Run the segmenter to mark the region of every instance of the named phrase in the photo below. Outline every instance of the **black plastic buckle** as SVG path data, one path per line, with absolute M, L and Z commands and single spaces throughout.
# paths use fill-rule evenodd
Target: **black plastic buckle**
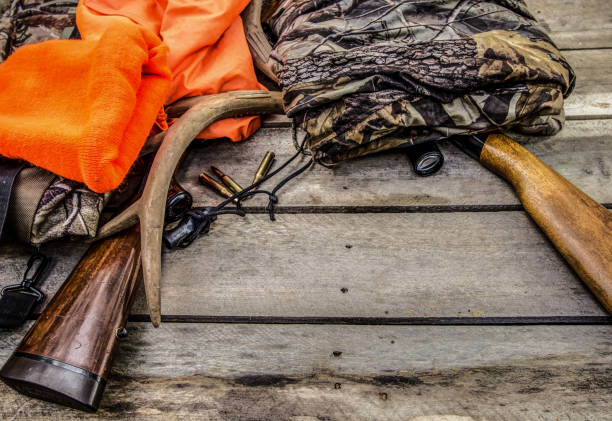
M 48 265 L 49 260 L 46 256 L 37 253 L 31 256 L 27 264 L 27 268 L 21 283 L 4 287 L 0 293 L 0 327 L 11 328 L 21 326 L 28 318 L 34 306 L 45 298 L 44 294 L 34 286 L 42 277 Z

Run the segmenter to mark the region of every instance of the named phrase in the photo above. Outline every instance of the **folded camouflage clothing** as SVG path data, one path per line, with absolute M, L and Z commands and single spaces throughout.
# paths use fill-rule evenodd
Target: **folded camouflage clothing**
M 69 38 L 75 28 L 75 10 L 78 0 L 0 0 L 0 63 L 18 48 L 24 45 L 54 39 Z
M 552 135 L 561 129 L 564 121 L 563 101 L 573 88 L 575 76 L 570 66 L 530 13 L 522 0 L 479 1 L 467 0 L 404 1 L 400 0 L 282 0 L 269 23 L 271 30 L 277 41 L 269 63 L 279 79 L 283 93 L 286 113 L 308 134 L 311 151 L 318 162 L 330 164 L 346 159 L 396 147 L 406 147 L 455 135 L 507 129 L 530 134 Z

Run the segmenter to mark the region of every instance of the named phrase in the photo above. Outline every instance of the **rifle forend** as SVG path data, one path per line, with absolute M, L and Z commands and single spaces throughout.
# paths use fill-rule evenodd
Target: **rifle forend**
M 612 212 L 594 200 L 524 148 L 503 134 L 492 134 L 487 136 L 471 136 L 454 139 L 458 146 L 477 159 L 486 167 L 508 181 L 514 188 L 525 209 L 605 308 L 612 314 Z

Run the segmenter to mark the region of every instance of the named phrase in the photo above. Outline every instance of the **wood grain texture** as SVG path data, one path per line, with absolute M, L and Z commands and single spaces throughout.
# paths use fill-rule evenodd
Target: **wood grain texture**
M 167 315 L 310 317 L 457 317 L 530 316 L 602 316 L 606 314 L 532 221 L 522 212 L 460 212 L 453 213 L 308 214 L 277 215 L 277 222 L 270 222 L 267 215 L 222 216 L 213 224 L 211 232 L 186 249 L 165 252 L 163 257 L 162 312 Z M 137 300 L 133 313 L 147 314 L 141 302 Z
M 603 50 L 586 50 L 564 51 L 564 55 L 576 73 L 576 86 L 574 91 L 565 102 L 565 110 L 567 119 L 585 119 L 604 118 L 608 119 L 612 117 L 612 80 L 608 70 L 612 64 L 612 49 Z
M 526 0 L 529 9 L 550 33 L 552 38 L 560 49 L 583 49 L 606 48 L 612 47 L 612 13 L 607 0 Z
M 332 169 L 317 165 L 285 186 L 279 193 L 279 207 L 369 207 L 412 206 L 427 207 L 516 205 L 520 203 L 513 190 L 502 180 L 477 162 L 446 142 L 440 144 L 446 159 L 445 167 L 435 176 L 424 178 L 415 175 L 406 156 L 395 151 L 344 162 Z M 612 204 L 612 136 L 612 120 L 570 121 L 562 132 L 553 138 L 531 137 L 518 138 L 525 147 L 597 201 Z M 193 194 L 197 206 L 220 203 L 218 196 L 198 183 L 198 174 L 204 170 L 208 171 L 211 165 L 217 166 L 241 184 L 248 185 L 267 150 L 276 152 L 276 167 L 295 153 L 290 129 L 260 129 L 249 141 L 239 144 L 223 141 L 216 141 L 192 148 L 179 173 L 180 183 Z M 262 196 L 245 202 L 245 206 L 265 206 L 267 202 Z M 271 179 L 263 186 L 271 189 L 276 183 Z M 300 165 L 296 164 L 281 174 L 286 174 Z
M 357 210 L 372 207 L 392 212 L 401 211 L 402 207 L 438 212 L 458 207 L 462 210 L 482 210 L 489 206 L 518 206 L 519 202 L 512 188 L 504 181 L 451 145 L 445 143 L 441 146 L 448 160 L 440 175 L 421 179 L 414 175 L 404 155 L 391 153 L 374 156 L 346 163 L 334 170 L 318 166 L 286 186 L 279 194 L 281 208 L 293 209 L 297 212 Z M 236 222 L 242 224 L 246 222 L 230 216 L 221 217 L 213 227 L 214 248 L 209 237 L 201 238 L 185 256 L 177 260 L 184 266 L 180 273 L 184 275 L 190 267 L 194 274 L 201 269 L 212 270 L 213 292 L 197 287 L 195 302 L 204 300 L 199 294 L 205 294 L 210 302 L 201 304 L 205 315 L 216 314 L 232 315 L 230 311 L 221 311 L 222 306 L 208 307 L 224 296 L 222 302 L 231 301 L 231 293 L 249 297 L 249 288 L 254 285 L 258 294 L 271 292 L 275 287 L 263 291 L 264 280 L 257 281 L 253 278 L 243 289 L 240 282 L 229 283 L 240 271 L 230 271 L 231 276 L 224 275 L 222 263 L 211 268 L 211 259 L 227 259 L 228 251 L 241 246 L 244 237 L 253 248 L 258 236 L 265 235 L 272 229 L 281 245 L 263 245 L 265 253 L 241 248 L 255 263 L 276 265 L 297 252 L 281 248 L 308 239 L 311 223 L 314 227 L 332 223 L 327 215 L 320 224 L 317 217 L 293 218 L 289 228 L 269 223 L 265 215 L 250 215 L 248 219 L 249 235 L 244 235 L 235 228 L 225 228 Z M 568 307 L 568 314 L 602 315 L 596 305 L 542 236 L 526 218 L 522 217 L 520 226 L 502 237 L 511 249 L 513 244 L 523 244 L 524 250 L 497 263 L 516 267 L 515 259 L 534 250 L 538 256 L 523 267 L 526 278 L 522 278 L 522 272 L 504 277 L 512 281 L 503 288 L 503 294 L 493 285 L 494 277 L 485 277 L 481 286 L 479 279 L 482 272 L 464 270 L 458 282 L 467 282 L 484 297 L 491 287 L 496 289 L 495 315 L 506 300 L 513 296 L 517 306 L 522 296 L 536 289 L 540 278 L 545 291 L 558 285 L 555 293 L 576 301 Z M 562 133 L 554 138 L 530 138 L 522 144 L 588 194 L 602 202 L 612 203 L 612 138 L 608 135 L 612 130 L 612 122 L 600 121 L 571 121 Z M 181 171 L 181 182 L 193 195 L 197 205 L 217 203 L 219 199 L 197 183 L 197 174 L 211 165 L 217 165 L 239 182 L 248 183 L 267 149 L 275 150 L 280 162 L 293 152 L 289 129 L 265 129 L 259 131 L 251 141 L 241 144 L 218 142 L 192 149 Z M 42 251 L 55 258 L 48 278 L 41 286 L 48 296 L 53 295 L 86 250 L 86 245 L 60 242 L 43 246 Z M 18 245 L 0 244 L 3 272 L 0 287 L 20 281 L 31 250 Z M 467 216 L 446 214 L 429 219 L 430 225 L 441 224 L 424 239 L 429 241 L 441 232 L 450 228 L 453 236 L 469 243 L 481 241 L 461 225 Z M 497 233 L 515 220 L 498 217 L 495 223 L 501 225 L 492 232 L 481 224 L 474 227 L 485 231 L 492 242 L 498 240 Z M 401 269 L 394 271 L 397 282 L 401 282 L 401 270 L 416 277 L 415 262 L 397 259 Z M 463 301 L 464 293 L 457 297 L 457 308 L 448 314 L 454 316 L 477 304 L 470 299 Z M 532 315 L 549 299 L 544 295 L 525 313 L 514 306 L 511 315 Z M 445 253 L 447 274 L 457 266 L 462 269 L 464 254 L 455 259 Z M 372 215 L 354 220 L 359 226 L 387 219 L 384 215 Z M 323 255 L 313 248 L 306 261 L 310 265 L 318 265 L 316 258 Z M 392 240 L 395 235 L 390 221 L 382 232 Z M 264 206 L 266 202 L 258 198 L 245 202 L 247 206 Z M 579 299 L 567 297 L 567 288 L 578 288 Z M 198 286 L 201 278 L 191 275 L 186 280 L 188 285 Z M 402 220 L 417 221 L 428 217 L 408 214 Z M 165 266 L 184 252 L 178 252 L 166 258 Z M 249 261 L 245 260 L 239 265 L 245 273 L 249 272 Z M 303 222 L 309 224 L 292 233 L 290 228 Z M 430 268 L 426 279 L 435 278 L 435 268 Z M 519 297 L 510 286 L 519 281 Z M 284 291 L 281 271 L 275 276 Z M 402 289 L 401 300 L 410 295 L 408 289 Z M 304 282 L 304 276 L 298 276 L 295 286 Z M 379 298 L 384 308 L 386 295 L 381 293 Z M 407 248 L 416 248 L 416 241 L 411 245 L 402 240 Z M 140 295 L 138 313 L 144 312 Z M 316 306 L 306 314 L 316 315 Z M 302 260 L 294 255 L 289 262 Z M 430 262 L 431 258 L 424 249 L 423 254 Z M 412 235 L 407 224 L 406 237 Z M 312 267 L 306 273 L 314 275 Z M 289 269 L 289 274 L 301 271 Z M 556 314 L 547 310 L 541 314 Z M 274 260 L 275 252 L 282 253 Z M 372 312 L 380 316 L 378 308 Z M 171 274 L 169 280 L 178 279 Z M 355 307 L 356 313 L 364 309 Z M 370 307 L 366 300 L 364 308 Z
M 191 248 L 165 254 L 163 285 L 164 302 L 163 313 L 171 315 L 313 317 L 434 317 L 523 316 L 601 316 L 605 314 L 582 284 L 525 214 L 516 212 L 480 213 L 280 215 L 277 223 L 271 223 L 265 215 L 250 215 L 245 219 L 229 216 L 222 217 L 214 225 L 210 235 L 200 238 Z M 46 291 L 54 293 L 79 257 L 66 255 L 60 261 L 66 272 L 56 271 L 45 283 Z M 146 305 L 140 292 L 133 313 L 146 315 Z M 12 269 L 26 257 L 2 258 Z M 483 266 L 479 263 L 481 255 L 491 256 Z M 268 244 L 260 243 L 264 236 Z
M 327 419 L 376 419 L 409 420 L 414 417 L 439 414 L 467 416 L 477 420 L 604 420 L 608 414 L 612 379 L 610 345 L 611 326 L 454 327 L 314 326 L 191 324 L 164 323 L 158 330 L 145 323 L 128 324 L 129 336 L 123 341 L 98 415 L 84 414 L 24 397 L 1 385 L 0 415 L 7 419 L 40 419 L 50 416 L 66 419 L 287 419 L 294 420 Z M 7 334 L 3 330 L 0 334 L 0 362 L 7 358 L 6 349 L 19 340 L 19 334 Z
M 596 202 L 524 148 L 506 136 L 496 134 L 488 136 L 479 159 L 484 165 L 505 179 L 513 186 L 525 209 L 607 310 L 612 314 L 612 213 Z
M 560 365 L 584 365 L 590 363 L 612 364 L 611 342 L 612 325 L 584 326 L 384 326 L 248 324 L 164 323 L 158 329 L 145 322 L 131 322 L 127 324 L 128 336 L 121 340 L 112 375 L 123 375 L 133 377 L 183 377 L 200 374 L 212 377 L 233 378 L 255 375 L 277 374 L 288 377 L 306 377 L 322 373 L 371 376 L 400 374 L 418 371 L 443 370 L 493 366 L 497 365 L 537 367 L 538 361 L 554 361 Z M 16 331 L 0 330 L 0 363 L 4 363 L 27 329 Z
M 115 330 L 125 325 L 140 269 L 140 237 L 138 227 L 134 227 L 116 236 L 93 244 L 39 317 L 34 328 L 30 330 L 15 351 L 49 358 L 81 368 L 104 378 L 108 375 L 118 343 Z

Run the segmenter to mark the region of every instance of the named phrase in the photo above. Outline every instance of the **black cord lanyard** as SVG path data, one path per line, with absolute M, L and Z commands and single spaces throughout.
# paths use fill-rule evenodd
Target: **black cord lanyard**
M 198 237 L 209 232 L 211 224 L 215 221 L 218 215 L 233 214 L 243 217 L 247 215 L 242 206 L 242 200 L 260 194 L 268 195 L 269 200 L 266 209 L 269 214 L 271 221 L 275 221 L 275 206 L 278 202 L 277 192 L 290 181 L 304 172 L 315 162 L 310 158 L 307 163 L 288 175 L 277 184 L 272 191 L 256 189 L 263 183 L 273 177 L 284 169 L 300 155 L 306 155 L 304 148 L 307 139 L 306 135 L 297 149 L 296 153 L 279 167 L 257 182 L 249 186 L 240 192 L 225 200 L 215 207 L 207 207 L 195 208 L 187 212 L 179 224 L 173 229 L 164 232 L 163 240 L 167 247 L 171 249 L 176 247 L 183 248 L 187 247 Z M 223 209 L 229 204 L 237 199 L 236 209 Z M 297 140 L 297 129 L 293 125 L 293 137 Z

